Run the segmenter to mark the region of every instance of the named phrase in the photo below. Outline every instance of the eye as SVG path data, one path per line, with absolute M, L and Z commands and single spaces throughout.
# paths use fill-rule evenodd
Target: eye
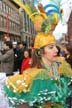
M 53 49 L 54 45 L 49 45 L 49 49 Z

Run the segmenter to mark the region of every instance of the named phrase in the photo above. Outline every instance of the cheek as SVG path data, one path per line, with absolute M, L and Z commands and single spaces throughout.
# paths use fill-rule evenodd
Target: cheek
M 54 57 L 52 52 L 50 53 L 46 53 L 45 56 L 46 59 L 52 62 L 56 61 L 56 57 Z
M 45 53 L 45 57 L 47 58 L 51 58 L 52 56 L 52 52 L 48 51 L 46 52 Z
M 28 57 L 28 54 L 23 55 L 26 57 Z

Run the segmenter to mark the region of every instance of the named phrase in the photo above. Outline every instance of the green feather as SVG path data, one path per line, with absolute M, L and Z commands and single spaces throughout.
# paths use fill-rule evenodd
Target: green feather
M 51 29 L 51 25 L 47 25 L 49 26 L 46 26 L 45 30 L 45 34 L 48 34 Z
M 54 25 L 55 19 L 55 18 L 51 16 L 49 16 L 48 19 L 45 20 L 42 24 L 41 31 L 46 33 L 47 34 L 51 31 L 52 27 L 53 23 Z

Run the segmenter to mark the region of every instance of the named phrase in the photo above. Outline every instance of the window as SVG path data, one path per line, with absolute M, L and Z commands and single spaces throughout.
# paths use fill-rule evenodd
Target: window
M 27 31 L 27 23 L 25 22 L 27 21 L 26 17 L 27 19 L 26 14 L 24 11 L 24 21 L 25 31 Z
M 2 10 L 2 1 L 0 0 L 0 10 Z
M 12 25 L 11 20 L 9 23 L 10 26 L 9 27 L 11 31 Z
M 6 4 L 2 3 L 2 9 L 4 13 L 5 11 L 5 5 Z
M 6 4 L 6 13 L 8 13 L 8 6 Z
M 5 17 L 1 16 L 1 27 L 4 27 L 4 18 Z
M 9 14 L 11 14 L 11 8 L 9 6 Z
M 4 19 L 4 29 L 6 26 L 6 19 L 4 17 L 3 21 Z

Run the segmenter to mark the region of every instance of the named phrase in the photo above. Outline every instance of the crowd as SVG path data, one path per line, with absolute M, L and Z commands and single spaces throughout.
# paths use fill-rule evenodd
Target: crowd
M 7 76 L 12 75 L 13 75 L 14 72 L 19 72 L 21 74 L 23 71 L 24 70 L 27 68 L 29 68 L 31 64 L 31 58 L 33 45 L 31 44 L 29 48 L 27 47 L 26 42 L 21 41 L 23 42 L 20 42 L 16 43 L 18 42 L 5 41 L 3 47 L 1 51 L 0 60 L 0 72 L 5 72 Z
M 5 72 L 7 76 L 15 74 L 13 73 L 16 72 L 20 72 L 18 73 L 22 74 L 24 70 L 31 67 L 32 55 L 34 49 L 33 46 L 33 42 L 28 48 L 26 42 L 24 41 L 20 42 L 16 43 L 18 42 L 5 41 L 2 49 L 0 52 L 1 52 L 0 57 L 0 72 Z M 56 46 L 58 50 L 58 55 L 56 56 L 61 57 L 63 57 L 68 64 L 69 62 L 69 64 L 72 69 L 72 50 L 70 46 L 69 45 L 65 45 L 65 46 L 64 50 L 62 47 L 63 46 L 57 45 Z

